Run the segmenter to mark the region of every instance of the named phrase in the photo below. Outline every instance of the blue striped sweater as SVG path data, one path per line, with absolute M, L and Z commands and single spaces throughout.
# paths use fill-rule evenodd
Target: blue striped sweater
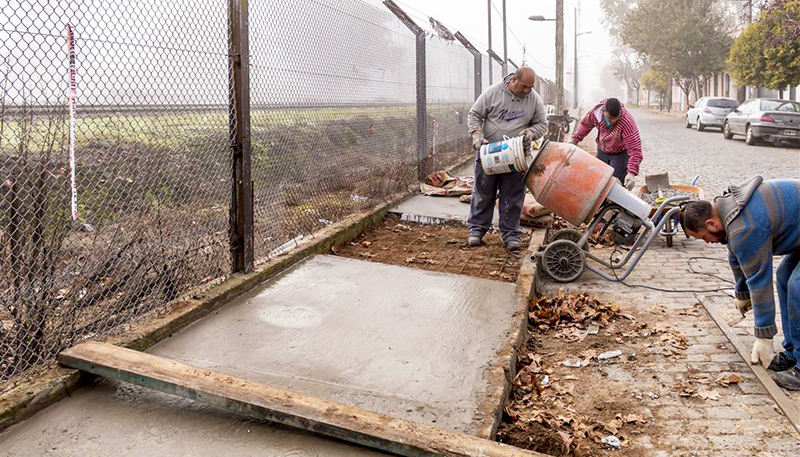
M 760 338 L 772 338 L 777 332 L 775 321 L 775 301 L 773 287 L 773 256 L 800 252 L 800 180 L 785 179 L 764 181 L 759 175 L 738 186 L 731 186 L 724 195 L 715 199 L 718 212 L 728 236 L 729 260 L 735 279 L 736 298 L 751 299 L 755 318 L 755 335 Z

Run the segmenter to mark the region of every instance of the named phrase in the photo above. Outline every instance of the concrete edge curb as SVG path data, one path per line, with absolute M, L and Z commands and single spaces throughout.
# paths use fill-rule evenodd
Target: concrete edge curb
M 331 246 L 343 244 L 353 239 L 369 227 L 382 220 L 390 208 L 420 191 L 417 183 L 407 190 L 394 194 L 384 203 L 365 211 L 351 215 L 301 240 L 296 247 L 259 267 L 251 274 L 235 274 L 221 284 L 199 294 L 194 294 L 190 290 L 183 298 L 173 301 L 174 308 L 165 316 L 147 321 L 135 327 L 126 336 L 107 339 L 109 343 L 136 350 L 144 350 L 228 303 L 232 299 L 247 292 L 268 279 L 312 254 L 327 252 Z M 78 371 L 54 365 L 32 380 L 23 382 L 0 396 L 0 432 L 69 395 L 82 386 L 82 377 Z
M 502 348 L 497 352 L 494 364 L 486 370 L 484 375 L 489 383 L 489 388 L 478 408 L 481 419 L 477 430 L 467 430 L 466 433 L 473 434 L 481 438 L 494 440 L 501 421 L 505 404 L 511 390 L 511 384 L 516 374 L 517 352 L 520 348 L 527 334 L 528 310 L 530 301 L 536 294 L 537 264 L 533 257 L 545 239 L 547 229 L 539 228 L 532 229 L 529 246 L 523 255 L 523 263 L 520 269 L 515 289 L 515 296 L 519 307 L 512 317 L 514 321 L 508 331 L 508 338 Z

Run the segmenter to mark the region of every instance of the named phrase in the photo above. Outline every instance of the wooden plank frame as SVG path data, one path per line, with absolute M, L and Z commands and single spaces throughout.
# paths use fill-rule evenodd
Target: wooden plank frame
M 100 342 L 86 342 L 61 352 L 57 358 L 64 365 L 101 376 L 153 389 L 252 417 L 328 436 L 402 456 L 495 457 L 540 457 L 544 455 L 476 437 L 369 411 L 320 398 L 173 361 L 168 359 Z

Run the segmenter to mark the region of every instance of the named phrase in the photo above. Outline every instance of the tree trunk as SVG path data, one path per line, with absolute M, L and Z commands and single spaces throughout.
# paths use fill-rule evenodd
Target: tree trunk
M 673 79 L 669 78 L 668 82 L 667 97 L 667 113 L 671 112 L 672 105 L 673 85 Z

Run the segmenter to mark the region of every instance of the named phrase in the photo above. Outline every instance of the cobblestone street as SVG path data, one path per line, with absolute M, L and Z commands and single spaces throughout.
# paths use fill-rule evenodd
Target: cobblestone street
M 737 352 L 706 312 L 692 318 L 688 312 L 701 302 L 722 316 L 748 348 L 752 347 L 752 312 L 744 321 L 733 307 L 732 291 L 717 291 L 731 286 L 732 277 L 726 261 L 727 252 L 725 247 L 688 239 L 681 233 L 675 240 L 673 247 L 668 247 L 663 237 L 658 237 L 624 285 L 603 280 L 588 271 L 576 282 L 564 285 L 542 279 L 540 293 L 555 294 L 560 287 L 567 291 L 584 291 L 617 303 L 625 310 L 648 319 L 650 325 L 669 324 L 687 334 L 689 347 L 680 359 L 662 357 L 660 362 L 648 364 L 624 363 L 624 368 L 644 389 L 661 387 L 658 398 L 647 400 L 644 406 L 653 416 L 661 438 L 646 437 L 634 440 L 634 446 L 650 449 L 653 456 L 800 456 L 800 441 L 792 426 Z M 675 116 L 633 109 L 642 137 L 644 159 L 638 185 L 644 184 L 644 174 L 668 172 L 672 184 L 689 184 L 694 175 L 701 175 L 697 185 L 703 188 L 707 199 L 717 196 L 731 183 L 737 183 L 757 174 L 766 178 L 800 178 L 800 148 L 784 148 L 764 145 L 748 146 L 741 140 L 725 140 L 717 129 L 701 132 L 684 128 L 683 120 Z M 697 372 L 713 377 L 722 372 L 735 373 L 743 378 L 745 382 L 717 391 L 722 396 L 718 401 L 684 398 L 664 387 Z M 580 146 L 593 151 L 593 139 L 587 138 Z M 800 408 L 800 395 L 789 396 L 796 406 Z M 782 340 L 780 335 L 774 339 L 777 350 Z M 681 290 L 668 292 L 654 289 Z

